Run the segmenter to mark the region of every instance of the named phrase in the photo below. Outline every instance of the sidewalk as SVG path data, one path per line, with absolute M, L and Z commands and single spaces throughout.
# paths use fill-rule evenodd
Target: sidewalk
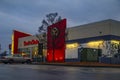
M 113 68 L 111 67 L 116 68 L 120 68 L 120 64 L 108 64 L 96 62 L 71 62 L 57 63 L 50 63 L 46 62 L 44 63 L 40 63 L 36 62 L 38 63 L 33 63 L 33 64 L 46 65 L 50 65 L 63 66 L 67 66 L 80 67 L 110 67 Z

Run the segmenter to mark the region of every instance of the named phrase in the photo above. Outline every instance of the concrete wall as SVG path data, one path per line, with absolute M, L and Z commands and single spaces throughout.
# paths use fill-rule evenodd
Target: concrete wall
M 120 36 L 120 21 L 117 21 L 111 20 L 111 23 L 109 24 L 111 29 L 111 34 L 113 35 Z
M 110 20 L 106 20 L 98 22 L 88 24 L 74 27 L 70 28 L 68 28 L 68 40 L 72 40 L 81 39 L 94 37 L 98 36 L 111 35 L 120 36 L 120 22 L 118 21 L 113 20 L 109 19 Z M 70 59 L 74 58 L 77 58 L 78 56 L 78 48 L 74 48 L 76 49 L 66 49 L 66 57 L 67 59 L 72 58 Z M 102 49 L 102 54 L 105 55 L 114 55 L 114 53 L 111 54 L 110 49 L 110 44 L 106 44 L 108 45 L 105 44 L 109 41 L 104 41 L 104 43 L 101 43 L 105 45 L 103 46 L 102 44 L 100 48 Z M 95 48 L 97 47 L 93 47 L 93 46 L 91 47 L 87 45 L 89 44 L 85 43 L 82 43 L 84 44 L 79 43 L 82 47 Z
M 70 28 L 68 28 L 68 40 L 72 40 L 77 39 L 86 38 L 98 36 L 107 35 L 111 34 L 110 31 L 110 20 L 104 20 L 106 21 L 97 22 L 84 25 L 74 27 Z M 115 24 L 114 25 L 115 27 Z
M 72 49 L 66 49 L 65 58 L 66 59 L 71 59 L 72 58 L 77 59 L 78 57 L 78 48 L 74 48 Z

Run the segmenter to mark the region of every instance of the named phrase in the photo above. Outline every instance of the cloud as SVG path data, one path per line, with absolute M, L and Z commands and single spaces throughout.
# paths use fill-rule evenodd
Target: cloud
M 33 34 L 37 33 L 38 28 L 41 24 L 41 22 L 45 17 L 46 14 L 53 12 L 58 12 L 63 18 L 67 18 L 68 27 L 72 27 L 83 24 L 87 24 L 88 23 L 97 21 L 107 19 L 111 19 L 120 20 L 120 9 L 119 11 L 120 5 L 120 0 L 83 0 L 0 0 L 0 28 L 3 27 L 0 30 L 1 35 L 0 38 L 2 41 L 0 40 L 0 43 L 10 43 L 10 40 L 9 40 L 13 29 L 16 29 Z M 5 36 L 2 36 L 3 35 Z

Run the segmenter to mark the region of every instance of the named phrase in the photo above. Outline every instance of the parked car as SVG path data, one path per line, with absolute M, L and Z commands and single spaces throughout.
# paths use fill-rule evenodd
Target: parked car
M 31 63 L 32 61 L 32 59 L 28 57 L 24 57 L 20 54 L 13 54 L 15 55 L 10 55 L 4 56 L 1 58 L 1 62 L 6 63 L 4 64 L 11 63 L 9 64 L 16 63 Z

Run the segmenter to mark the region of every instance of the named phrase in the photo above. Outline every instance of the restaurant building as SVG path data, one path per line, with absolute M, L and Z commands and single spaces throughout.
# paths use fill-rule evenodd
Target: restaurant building
M 62 62 L 72 62 L 89 61 L 99 61 L 99 57 L 114 57 L 115 55 L 120 53 L 120 21 L 113 20 L 111 19 L 107 19 L 109 20 L 105 20 L 91 23 L 78 26 L 72 27 L 67 28 L 66 31 L 67 35 L 65 34 L 66 35 L 65 38 L 66 39 L 65 42 L 66 48 L 65 46 L 65 51 Z M 18 51 L 21 53 L 27 54 L 28 56 L 33 57 L 39 57 L 44 56 L 45 60 L 48 56 L 48 52 L 45 49 L 43 53 L 43 54 L 38 55 L 38 49 L 39 39 L 34 35 L 30 36 L 29 34 L 29 36 L 21 37 L 18 40 Z M 54 58 L 56 59 L 52 59 L 57 61 L 60 58 Z M 62 58 L 62 57 L 63 56 L 59 57 Z

